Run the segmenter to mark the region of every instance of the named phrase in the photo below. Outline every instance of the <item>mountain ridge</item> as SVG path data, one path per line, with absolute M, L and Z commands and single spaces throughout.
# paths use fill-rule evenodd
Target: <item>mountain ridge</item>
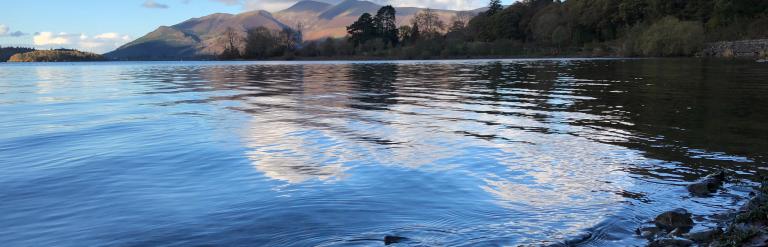
M 274 30 L 302 27 L 305 40 L 317 40 L 329 37 L 338 38 L 346 36 L 346 26 L 350 25 L 363 13 L 375 14 L 382 6 L 369 1 L 359 0 L 345 0 L 332 4 L 325 0 L 302 0 L 287 8 L 273 13 L 263 10 L 254 10 L 237 14 L 215 13 L 201 17 L 191 18 L 175 25 L 159 27 L 153 31 L 112 51 L 105 54 L 108 58 L 125 60 L 140 59 L 165 60 L 170 59 L 186 59 L 212 57 L 222 52 L 225 46 L 222 33 L 229 28 L 234 29 L 240 36 L 244 37 L 247 30 L 261 26 Z M 410 7 L 396 7 L 399 26 L 409 23 L 412 17 L 424 8 Z M 433 10 L 444 22 L 449 23 L 450 19 L 460 11 L 448 10 Z M 478 10 L 469 10 L 468 12 L 476 13 Z

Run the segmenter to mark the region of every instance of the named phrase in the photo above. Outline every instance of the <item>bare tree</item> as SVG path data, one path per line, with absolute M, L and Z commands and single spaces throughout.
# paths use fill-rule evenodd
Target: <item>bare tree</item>
M 235 29 L 231 27 L 227 27 L 223 34 L 225 41 L 225 46 L 224 50 L 220 56 L 224 59 L 233 59 L 238 58 L 242 55 L 240 51 L 240 47 L 242 43 L 243 39 L 240 35 Z
M 297 22 L 295 29 L 297 37 L 296 38 L 300 45 L 304 41 L 303 36 L 305 28 L 305 26 L 303 22 L 299 21 L 300 22 Z
M 454 32 L 459 31 L 465 28 L 474 15 L 471 13 L 467 11 L 459 11 L 453 16 L 451 21 L 451 25 L 449 28 L 449 32 Z
M 439 17 L 432 9 L 427 8 L 416 14 L 413 18 L 412 22 L 412 26 L 418 26 L 419 29 L 423 36 L 434 36 L 438 35 L 445 29 L 445 25 L 443 21 Z

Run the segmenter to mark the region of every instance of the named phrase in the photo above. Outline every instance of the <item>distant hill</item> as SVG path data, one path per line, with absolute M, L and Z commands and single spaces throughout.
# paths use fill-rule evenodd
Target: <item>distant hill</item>
M 0 47 L 0 62 L 6 62 L 12 56 L 19 53 L 24 53 L 34 51 L 36 50 L 32 48 L 18 47 Z
M 161 27 L 138 39 L 124 45 L 113 51 L 104 55 L 111 58 L 128 59 L 141 59 L 156 60 L 186 58 L 198 56 L 198 47 L 201 41 L 196 35 L 185 32 L 172 27 L 161 26 Z
M 8 62 L 67 62 L 90 61 L 101 61 L 106 60 L 104 56 L 98 54 L 66 49 L 60 49 L 58 50 L 39 50 L 23 53 L 19 53 L 11 56 Z
M 233 28 L 244 37 L 246 30 L 261 26 L 276 30 L 287 28 L 295 28 L 301 24 L 305 40 L 315 40 L 331 37 L 339 38 L 346 36 L 346 27 L 352 23 L 363 13 L 375 14 L 382 6 L 368 1 L 354 0 L 303 0 L 284 10 L 273 13 L 261 10 L 247 12 L 236 15 L 219 13 L 197 18 L 193 18 L 181 23 L 171 26 L 162 26 L 140 38 L 124 45 L 113 51 L 105 54 L 108 58 L 126 60 L 164 60 L 212 58 L 224 50 L 225 44 L 222 33 L 229 27 Z M 408 24 L 414 15 L 424 9 L 411 7 L 396 8 L 398 21 L 398 25 Z M 452 17 L 456 15 L 457 11 L 445 10 L 434 10 L 444 22 L 449 23 Z M 477 13 L 479 10 L 472 10 L 471 13 Z

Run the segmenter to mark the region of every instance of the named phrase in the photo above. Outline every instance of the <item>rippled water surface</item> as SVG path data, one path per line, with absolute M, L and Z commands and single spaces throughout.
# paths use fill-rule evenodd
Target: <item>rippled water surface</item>
M 509 60 L 495 61 L 227 63 L 211 62 L 30 64 L 0 64 L 0 241 L 5 246 L 125 246 L 178 245 L 300 246 L 383 245 L 384 236 L 404 236 L 403 246 L 480 246 L 549 244 L 592 233 L 582 245 L 640 245 L 645 242 L 634 235 L 634 228 L 663 211 L 682 206 L 694 212 L 699 226 L 711 225 L 708 215 L 735 207 L 745 199 L 747 185 L 768 163 L 768 65 L 746 61 L 668 60 Z M 683 185 L 721 167 L 735 171 L 742 183 L 727 184 L 726 190 L 707 198 L 691 198 Z

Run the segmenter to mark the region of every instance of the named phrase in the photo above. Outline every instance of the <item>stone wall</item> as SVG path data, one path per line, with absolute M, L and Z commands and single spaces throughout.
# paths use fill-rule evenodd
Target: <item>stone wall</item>
M 703 55 L 707 56 L 726 57 L 768 57 L 768 39 L 761 39 L 757 40 L 752 40 L 730 41 L 708 43 L 703 51 Z

